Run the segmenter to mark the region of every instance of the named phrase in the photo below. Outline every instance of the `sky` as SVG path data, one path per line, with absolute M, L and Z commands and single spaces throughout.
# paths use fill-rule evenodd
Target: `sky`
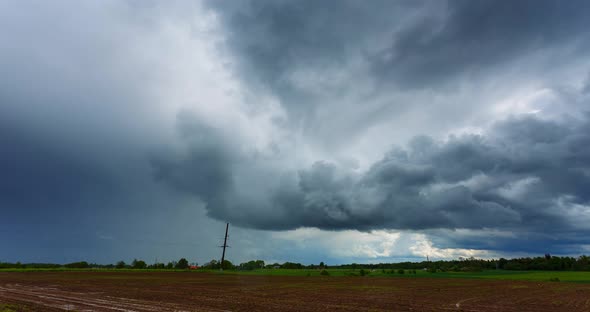
M 311 0 L 177 1 L 61 1 L 0 1 L 0 261 L 67 263 L 77 261 L 104 263 L 142 259 L 149 263 L 173 261 L 183 257 L 198 263 L 220 258 L 225 222 L 230 222 L 228 260 L 238 263 L 254 259 L 312 264 L 370 263 L 468 258 L 590 254 L 590 41 L 588 1 L 459 1 L 315 1 Z

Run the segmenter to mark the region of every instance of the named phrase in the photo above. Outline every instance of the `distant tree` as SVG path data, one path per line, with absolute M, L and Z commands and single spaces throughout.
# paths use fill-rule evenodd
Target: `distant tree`
M 69 268 L 88 268 L 89 266 L 89 264 L 85 261 L 80 261 L 82 262 L 77 262 L 71 263 L 64 265 L 64 267 Z
M 207 269 L 217 269 L 219 268 L 219 264 L 217 260 L 214 259 L 202 265 L 202 268 Z
M 508 262 L 508 260 L 504 258 L 500 258 L 498 261 L 498 268 L 501 269 L 505 269 L 505 267 Z
M 274 263 L 272 264 L 268 264 L 264 267 L 269 268 L 271 269 L 276 267 L 280 267 L 280 264 L 278 263 Z
M 241 270 L 253 270 L 257 269 L 264 268 L 265 264 L 264 261 L 260 260 L 255 260 L 257 261 L 252 260 L 245 263 L 242 263 L 237 267 Z
M 236 267 L 228 260 L 224 260 L 222 264 L 223 271 L 224 270 L 232 270 Z
M 166 264 L 166 269 L 173 269 L 175 265 L 175 263 L 173 262 L 168 262 L 167 266 Z
M 115 268 L 120 269 L 122 269 L 126 267 L 126 263 L 124 261 L 120 261 L 116 264 Z
M 325 265 L 324 262 L 320 262 L 319 266 L 321 267 L 319 268 L 324 268 Z
M 299 263 L 286 262 L 281 265 L 281 268 L 288 269 L 302 269 L 303 267 L 303 265 Z
M 188 269 L 189 265 L 187 259 L 183 258 L 182 258 L 176 263 L 175 268 L 178 269 Z
M 142 260 L 140 260 L 134 259 L 131 265 L 133 269 L 145 269 L 147 266 L 146 262 Z
M 165 269 L 165 267 L 166 267 L 164 263 L 159 263 L 157 262 L 152 265 L 148 266 L 148 268 L 153 269 Z

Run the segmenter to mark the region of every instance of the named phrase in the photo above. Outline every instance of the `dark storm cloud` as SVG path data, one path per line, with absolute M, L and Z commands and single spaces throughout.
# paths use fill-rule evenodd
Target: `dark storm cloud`
M 487 1 L 449 1 L 445 18 L 441 20 L 419 22 L 407 28 L 395 37 L 390 48 L 384 50 L 373 59 L 375 72 L 386 81 L 390 79 L 405 86 L 420 87 L 447 81 L 462 73 L 467 74 L 480 72 L 502 63 L 516 60 L 544 49 L 557 49 L 572 43 L 578 46 L 578 52 L 582 54 L 590 41 L 590 36 L 584 32 L 587 17 L 590 13 L 590 4 L 585 1 L 527 1 L 503 2 Z
M 0 51 L 0 125 L 0 161 L 2 193 L 0 199 L 3 203 L 0 207 L 10 212 L 12 216 L 25 216 L 30 212 L 32 217 L 59 212 L 61 218 L 71 220 L 70 216 L 81 211 L 89 212 L 99 206 L 105 211 L 110 210 L 108 204 L 97 204 L 96 197 L 108 201 L 128 190 L 129 182 L 139 180 L 136 169 L 142 165 L 133 164 L 132 158 L 137 156 L 138 136 L 129 125 L 141 105 L 146 103 L 146 98 L 138 88 L 142 81 L 134 70 L 135 65 L 131 61 L 122 66 L 114 55 L 125 49 L 118 45 L 122 39 L 105 35 L 109 27 L 123 29 L 121 23 L 107 14 L 105 8 L 91 4 L 81 5 L 76 14 L 62 16 L 68 6 L 68 2 L 57 2 L 47 6 L 40 3 L 33 10 L 24 3 L 5 2 L 0 5 L 0 18 L 4 22 L 0 33 L 6 45 Z M 135 125 L 139 127 L 142 121 L 134 120 Z M 131 75 L 139 79 L 127 80 Z
M 108 262 L 153 254 L 150 246 L 129 248 L 129 241 L 140 235 L 144 240 L 159 222 L 177 223 L 173 216 L 165 211 L 172 206 L 159 185 L 154 185 L 147 156 L 150 144 L 162 140 L 162 126 L 151 112 L 157 104 L 145 90 L 155 90 L 159 63 L 145 54 L 152 38 L 145 34 L 160 16 L 151 11 L 142 11 L 124 2 L 81 3 L 73 1 L 5 1 L 0 4 L 0 35 L 2 39 L 0 51 L 0 225 L 2 231 L 0 261 L 89 261 Z M 177 198 L 174 207 L 183 206 Z M 169 235 L 159 230 L 158 236 Z M 99 237 L 115 238 L 107 241 Z
M 451 230 L 439 230 L 427 231 L 434 244 L 440 246 L 446 246 L 449 248 L 462 248 L 484 250 L 490 250 L 502 252 L 509 254 L 516 253 L 529 253 L 533 254 L 543 252 L 576 255 L 580 253 L 580 246 L 588 243 L 587 238 L 590 232 L 586 230 L 565 231 L 561 232 L 557 231 L 549 225 L 545 231 L 532 232 L 529 230 L 520 231 L 516 230 L 510 233 L 499 233 L 484 230 L 480 232 L 474 231 L 467 233 Z
M 379 85 L 416 88 L 430 88 L 468 74 L 496 70 L 495 66 L 514 61 L 546 49 L 559 49 L 573 44 L 578 46 L 576 54 L 584 52 L 590 41 L 590 36 L 585 32 L 590 5 L 587 1 L 520 1 L 514 2 L 482 1 L 416 1 L 412 2 L 388 1 L 254 1 L 241 2 L 237 5 L 211 1 L 228 31 L 229 44 L 237 58 L 242 75 L 250 80 L 257 79 L 288 101 L 296 111 L 309 104 L 307 91 L 292 83 L 289 76 L 302 68 L 311 68 L 320 75 L 334 68 L 351 68 L 358 59 L 364 60 L 373 74 L 361 78 L 373 80 Z M 340 85 L 342 92 L 348 85 Z
M 295 172 L 270 171 L 265 175 L 250 175 L 261 166 L 255 159 L 243 158 L 239 161 L 222 163 L 228 157 L 218 153 L 221 149 L 192 140 L 187 141 L 187 153 L 181 158 L 168 157 L 167 162 L 154 162 L 157 174 L 162 180 L 200 197 L 207 203 L 209 216 L 244 226 L 263 229 L 291 229 L 305 226 L 326 229 L 358 229 L 363 230 L 387 228 L 416 230 L 444 228 L 451 229 L 461 228 L 476 229 L 493 228 L 534 232 L 548 231 L 561 234 L 585 228 L 590 201 L 590 123 L 587 114 L 581 118 L 558 122 L 528 117 L 508 119 L 493 126 L 487 135 L 452 136 L 442 143 L 428 137 L 417 137 L 405 148 L 395 148 L 362 174 L 327 162 L 317 162 L 309 168 Z M 194 128 L 194 136 L 209 136 L 209 132 Z M 244 191 L 242 181 L 261 186 Z M 200 176 L 188 184 L 186 176 Z M 244 171 L 241 166 L 253 169 Z
M 352 57 L 370 51 L 365 51 L 380 33 L 390 31 L 386 28 L 403 14 L 402 8 L 413 6 L 408 2 L 374 1 L 369 4 L 356 1 L 309 1 L 250 1 L 235 3 L 212 1 L 208 2 L 217 12 L 223 22 L 227 32 L 229 46 L 238 62 L 236 66 L 244 80 L 254 82 L 253 85 L 263 90 L 269 87 L 287 101 L 287 107 L 295 117 L 304 117 L 312 113 L 314 103 L 308 91 L 293 84 L 289 77 L 298 70 L 310 68 L 320 71 L 347 65 Z M 368 32 L 372 36 L 364 36 Z
M 175 188 L 188 192 L 193 192 L 206 202 L 214 202 L 224 197 L 226 192 L 231 191 L 233 187 L 231 177 L 231 164 L 235 160 L 223 137 L 212 128 L 201 125 L 190 116 L 189 112 L 179 113 L 178 131 L 180 135 L 187 143 L 188 149 L 172 157 L 163 157 L 159 155 L 152 156 L 152 164 L 156 169 L 155 176 L 156 180 L 172 182 Z M 174 158 L 177 161 L 169 161 Z
M 0 126 L 0 144 L 2 151 L 0 158 L 0 171 L 3 175 L 0 179 L 0 204 L 4 217 L 8 219 L 10 223 L 38 223 L 63 221 L 70 218 L 56 217 L 54 208 L 61 206 L 73 215 L 78 215 L 89 212 L 85 197 L 90 193 L 99 196 L 105 196 L 116 190 L 116 181 L 107 175 L 87 158 L 78 158 L 70 152 L 61 149 L 46 141 L 35 134 L 11 125 L 8 121 L 1 118 L 2 122 Z M 72 206 L 77 206 L 77 209 L 68 209 Z

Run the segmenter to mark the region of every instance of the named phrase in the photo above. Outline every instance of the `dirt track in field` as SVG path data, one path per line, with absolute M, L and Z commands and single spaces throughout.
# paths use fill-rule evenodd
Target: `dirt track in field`
M 0 273 L 0 303 L 19 306 L 24 311 L 135 311 L 139 312 L 162 311 L 590 311 L 590 284 L 462 279 L 419 278 L 323 277 L 256 276 L 242 275 L 223 275 L 203 273 L 156 272 L 26 272 L 22 273 Z

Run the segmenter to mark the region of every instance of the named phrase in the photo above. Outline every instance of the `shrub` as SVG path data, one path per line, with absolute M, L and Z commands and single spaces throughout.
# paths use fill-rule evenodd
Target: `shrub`
M 223 270 L 231 270 L 235 269 L 235 266 L 228 260 L 224 260 L 222 264 L 221 265 Z
M 188 269 L 189 265 L 187 260 L 184 258 L 182 258 L 176 263 L 175 268 L 176 269 L 180 269 L 185 270 L 183 269 Z
M 364 276 L 369 274 L 369 272 L 364 270 L 365 269 L 361 269 L 359 272 L 360 276 Z
M 133 269 L 145 269 L 147 266 L 148 265 L 144 262 L 146 261 L 134 259 L 131 265 Z
M 560 279 L 556 277 L 552 277 L 554 278 L 550 278 L 549 281 L 554 282 L 560 282 Z
M 328 276 L 330 275 L 328 271 L 324 269 L 320 272 L 320 275 L 324 276 Z

